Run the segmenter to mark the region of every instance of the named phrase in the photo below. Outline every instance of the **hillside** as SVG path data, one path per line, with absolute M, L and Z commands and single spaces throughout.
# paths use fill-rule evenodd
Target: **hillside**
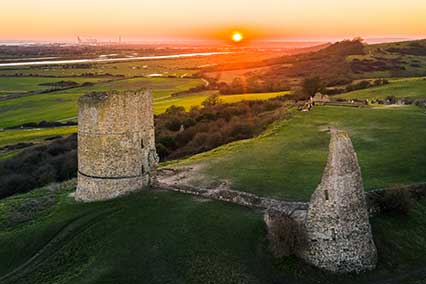
M 366 283 L 370 284 L 397 283 L 424 279 L 426 272 L 420 264 L 425 261 L 426 236 L 426 203 L 422 201 L 408 217 L 384 216 L 371 220 L 380 256 L 378 269 L 373 272 L 359 275 L 339 276 L 317 270 L 294 258 L 273 259 L 268 249 L 261 212 L 216 201 L 205 201 L 181 194 L 165 192 L 143 192 L 112 201 L 88 204 L 77 204 L 69 195 L 74 189 L 73 182 L 60 186 L 56 185 L 30 193 L 1 200 L 0 205 L 0 283 L 6 283 L 146 283 L 222 283 L 226 284 L 237 283 Z
M 354 80 L 367 78 L 417 77 L 426 75 L 426 40 L 367 45 L 358 39 L 354 39 L 321 46 L 315 50 L 308 50 L 304 53 L 283 56 L 259 61 L 244 65 L 227 64 L 206 69 L 206 76 L 217 78 L 222 82 L 231 84 L 234 79 L 240 77 L 246 81 L 258 79 L 268 82 L 282 81 L 293 87 L 299 87 L 304 78 L 319 77 L 328 85 L 332 86 L 342 84 L 346 84 Z
M 417 41 L 413 41 L 390 43 L 370 45 L 365 46 L 365 55 L 355 55 L 347 57 L 349 62 L 350 62 L 352 71 L 355 77 L 360 78 L 389 77 L 409 77 L 426 76 L 426 40 L 419 40 Z
M 333 96 L 333 98 L 338 99 L 348 99 L 375 100 L 377 99 L 384 100 L 388 97 L 393 96 L 398 100 L 402 99 L 417 100 L 426 100 L 426 78 L 419 77 L 421 78 L 413 78 L 391 79 L 387 85 L 355 91 Z

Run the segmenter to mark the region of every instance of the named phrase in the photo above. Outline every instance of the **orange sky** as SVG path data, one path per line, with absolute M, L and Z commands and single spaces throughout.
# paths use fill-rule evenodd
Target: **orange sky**
M 226 36 L 234 29 L 240 29 L 255 38 L 310 39 L 362 36 L 402 36 L 419 37 L 426 36 L 426 0 L 255 0 L 113 0 L 13 0 L 0 3 L 0 39 L 73 39 L 76 35 L 116 39 L 119 34 L 128 39 L 159 38 L 198 38 L 213 39 Z

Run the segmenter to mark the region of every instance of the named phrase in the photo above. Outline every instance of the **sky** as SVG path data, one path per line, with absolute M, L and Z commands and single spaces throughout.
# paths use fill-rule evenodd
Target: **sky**
M 78 35 L 85 38 L 90 36 L 102 39 L 115 39 L 120 35 L 127 39 L 223 39 L 235 30 L 242 31 L 246 37 L 257 39 L 315 39 L 363 37 L 426 37 L 426 0 L 256 0 L 92 0 L 18 0 L 4 1 L 0 5 L 0 40 L 72 40 Z

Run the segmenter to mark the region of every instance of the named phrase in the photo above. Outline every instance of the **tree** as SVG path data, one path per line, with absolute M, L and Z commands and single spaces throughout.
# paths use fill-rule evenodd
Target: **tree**
M 325 92 L 325 87 L 323 83 L 319 77 L 314 77 L 312 78 L 308 78 L 304 80 L 303 85 L 303 91 L 305 95 L 309 96 L 313 96 L 318 92 Z
M 207 108 L 207 107 L 211 107 L 222 103 L 223 102 L 219 95 L 220 94 L 215 93 L 211 95 L 208 98 L 202 102 L 202 105 Z
M 170 106 L 170 107 L 166 109 L 166 114 L 173 115 L 177 115 L 181 114 L 185 112 L 185 108 L 181 106 L 177 106 L 174 105 Z

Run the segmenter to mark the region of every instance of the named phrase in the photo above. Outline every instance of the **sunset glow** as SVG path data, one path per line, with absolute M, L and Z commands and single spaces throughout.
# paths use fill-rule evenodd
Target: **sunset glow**
M 85 1 L 81 0 L 66 1 L 62 0 L 23 0 L 19 1 L 2 1 L 0 23 L 0 39 L 62 39 L 75 40 L 76 35 L 101 39 L 115 39 L 120 35 L 127 39 L 212 39 L 229 40 L 230 32 L 220 38 L 216 34 L 236 27 L 249 30 L 249 35 L 244 30 L 244 38 L 289 39 L 338 38 L 360 36 L 382 36 L 391 37 L 396 36 L 421 37 L 426 35 L 426 1 L 422 0 L 364 0 L 352 1 L 330 0 L 319 1 L 313 0 L 277 0 L 251 1 L 241 0 L 227 1 L 223 0 L 209 1 L 184 0 L 180 1 L 168 0 L 147 1 L 125 0 L 120 1 L 104 0 Z

